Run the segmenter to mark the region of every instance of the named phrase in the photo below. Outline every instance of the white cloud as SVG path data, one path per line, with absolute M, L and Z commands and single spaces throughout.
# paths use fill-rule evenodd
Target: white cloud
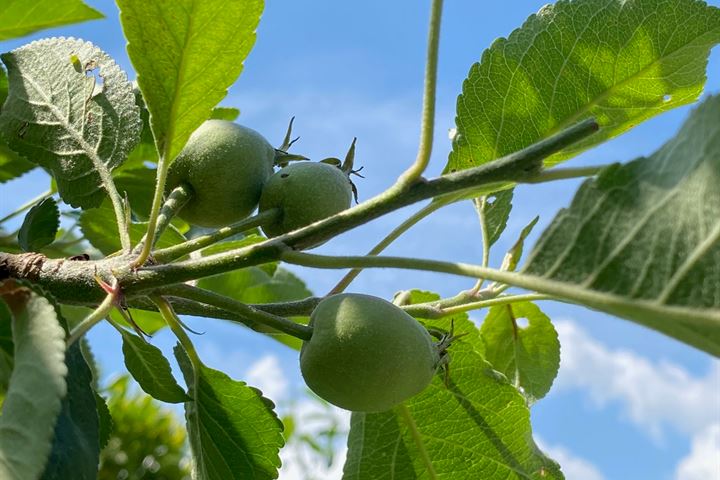
M 289 382 L 282 370 L 278 357 L 274 355 L 265 355 L 250 366 L 244 376 L 246 383 L 252 386 L 259 388 L 265 396 L 271 399 L 279 399 L 287 396 Z
M 593 464 L 586 460 L 576 456 L 566 448 L 560 445 L 547 445 L 541 438 L 536 438 L 536 442 L 541 449 L 549 456 L 559 463 L 561 467 L 566 480 L 604 480 L 605 478 Z
M 691 451 L 678 465 L 675 475 L 675 480 L 716 480 L 720 479 L 720 422 L 710 425 L 694 437 L 692 441 Z
M 611 349 L 595 340 L 572 321 L 560 321 L 556 323 L 562 346 L 562 359 L 560 371 L 555 385 L 557 389 L 581 388 L 587 391 L 594 402 L 600 407 L 614 402 L 620 404 L 630 421 L 647 430 L 656 440 L 660 439 L 666 427 L 671 427 L 680 432 L 692 436 L 720 418 L 720 362 L 713 360 L 710 370 L 705 376 L 695 376 L 678 365 L 666 361 L 653 362 L 631 351 L 619 349 Z

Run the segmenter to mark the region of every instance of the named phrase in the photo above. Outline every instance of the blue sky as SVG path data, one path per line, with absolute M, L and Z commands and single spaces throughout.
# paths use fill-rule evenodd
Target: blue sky
M 301 2 L 285 1 L 269 2 L 259 28 L 256 46 L 245 64 L 245 70 L 222 104 L 242 109 L 240 122 L 261 132 L 273 143 L 280 143 L 289 117 L 296 116 L 296 133 L 302 137 L 295 150 L 313 158 L 342 155 L 353 137 L 358 136 L 357 163 L 365 167 L 366 180 L 357 180 L 362 200 L 382 191 L 414 159 L 418 135 L 428 2 L 392 2 L 372 0 L 356 4 L 328 1 Z M 563 345 L 561 373 L 551 394 L 532 408 L 533 426 L 544 447 L 563 464 L 569 479 L 720 479 L 720 366 L 707 355 L 631 323 L 592 311 L 562 303 L 544 302 L 540 305 L 557 324 Z M 537 1 L 488 2 L 458 0 L 445 3 L 440 57 L 436 141 L 429 176 L 441 172 L 450 147 L 447 132 L 453 125 L 455 99 L 469 68 L 496 37 L 506 36 L 545 3 Z M 288 399 L 302 389 L 295 353 L 265 338 L 223 322 L 189 318 L 190 326 L 207 333 L 195 341 L 205 362 L 238 378 L 256 379 L 256 383 Z M 479 230 L 470 203 L 449 207 L 418 225 L 387 251 L 393 254 L 479 263 L 481 250 Z M 495 266 L 522 227 L 537 214 L 541 217 L 530 244 L 561 208 L 569 203 L 579 181 L 517 188 L 510 225 L 495 249 Z M 675 132 L 689 111 L 683 107 L 647 122 L 624 135 L 572 161 L 573 165 L 602 164 L 650 154 Z M 398 289 L 423 288 L 449 296 L 472 285 L 467 279 L 414 272 L 375 270 L 361 274 L 352 289 L 389 298 Z M 130 71 L 115 4 L 106 0 L 88 1 L 109 18 L 32 36 L 71 35 L 93 41 Z M 325 244 L 318 252 L 361 254 L 415 209 L 409 208 L 383 218 Z M 16 201 L 46 190 L 48 180 L 38 171 L 2 186 L 1 216 L 14 208 Z M 110 330 L 101 326 L 89 336 L 108 376 L 122 369 L 119 343 Z M 324 294 L 341 277 L 341 272 L 295 269 L 315 293 Z M 714 49 L 708 68 L 707 92 L 720 92 L 720 50 Z M 693 469 L 715 461 L 717 477 L 693 476 Z M 153 340 L 165 350 L 172 345 L 172 338 L 162 332 Z M 291 466 L 280 478 L 304 478 Z M 28 40 L 0 45 L 4 52 Z M 338 478 L 334 470 L 321 478 Z

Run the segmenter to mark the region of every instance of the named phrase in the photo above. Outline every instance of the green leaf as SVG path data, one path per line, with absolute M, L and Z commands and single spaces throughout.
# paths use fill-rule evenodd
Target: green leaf
M 41 480 L 95 480 L 97 476 L 100 451 L 100 428 L 96 396 L 92 386 L 93 382 L 92 372 L 82 353 L 79 342 L 75 342 L 68 350 L 66 360 L 68 371 L 67 383 L 68 387 L 67 395 L 63 401 L 61 411 L 56 423 L 53 441 L 53 448 Z
M 560 361 L 560 345 L 557 334 L 551 321 L 537 306 L 529 302 L 520 302 L 511 304 L 492 307 L 483 322 L 481 329 L 481 336 L 484 344 L 485 359 L 491 363 L 495 369 L 501 372 L 533 402 L 545 396 L 550 389 L 559 369 Z M 529 324 L 525 327 L 519 325 L 518 319 L 526 319 Z
M 12 335 L 12 315 L 7 305 L 2 301 L 0 301 L 0 391 L 3 395 L 7 391 L 14 364 L 14 347 Z
M 515 270 L 522 256 L 524 247 L 524 242 L 531 232 L 539 220 L 539 216 L 537 216 L 527 224 L 521 231 L 516 241 L 504 256 L 501 267 L 502 270 L 511 271 Z
M 241 73 L 244 60 L 255 42 L 255 33 L 263 7 L 263 0 L 246 0 L 231 2 L 223 0 L 180 0 L 171 2 L 155 0 L 118 0 L 121 21 L 128 44 L 128 54 L 138 75 L 137 81 L 150 114 L 150 121 L 158 151 L 169 161 L 176 157 L 193 131 L 209 118 L 212 111 Z
M 425 325 L 447 331 L 453 321 L 455 333 L 467 333 L 450 346 L 450 373 L 447 386 L 439 374 L 426 390 L 395 409 L 381 413 L 353 413 L 348 443 L 348 453 L 343 479 L 350 480 L 388 478 L 409 479 L 414 478 L 473 479 L 563 479 L 556 464 L 541 452 L 532 439 L 529 410 L 525 398 L 484 360 L 479 352 L 482 347 L 476 327 L 463 314 L 438 320 L 424 320 Z M 413 304 L 440 299 L 436 294 L 414 291 L 411 298 Z
M 60 224 L 59 218 L 60 214 L 55 200 L 51 198 L 46 198 L 31 208 L 26 215 L 18 233 L 18 243 L 25 252 L 36 252 L 49 245 L 54 241 Z
M 175 353 L 190 389 L 189 394 L 194 400 L 185 403 L 188 432 L 198 478 L 205 480 L 260 480 L 277 478 L 280 464 L 279 449 L 283 446 L 282 423 L 273 410 L 275 405 L 263 396 L 260 391 L 241 382 L 233 380 L 223 373 L 202 365 L 192 366 L 183 349 L 178 345 L 175 349 Z
M 513 188 L 499 191 L 487 196 L 476 198 L 473 202 L 480 218 L 483 226 L 487 231 L 488 242 L 491 247 L 500 237 L 506 227 L 512 208 Z
M 634 321 L 720 357 L 720 95 L 709 98 L 694 111 L 676 136 L 651 156 L 605 169 L 597 178 L 587 180 L 578 191 L 570 207 L 560 212 L 539 240 L 524 269 L 523 286 Z
M 111 182 L 110 171 L 123 162 L 138 140 L 141 126 L 138 108 L 135 104 L 132 87 L 125 74 L 108 55 L 90 43 L 68 38 L 53 38 L 36 41 L 0 56 L 8 68 L 10 84 L 9 96 L 0 115 L 0 130 L 11 149 L 49 170 L 57 182 L 58 191 L 65 202 L 75 207 L 89 208 L 98 206 L 106 196 L 105 190 Z
M 157 399 L 169 403 L 181 403 L 188 400 L 188 397 L 174 378 L 168 361 L 159 349 L 138 336 L 134 335 L 123 329 L 119 329 L 123 338 L 123 344 L 122 348 L 127 369 L 145 392 Z
M 103 18 L 102 14 L 79 0 L 34 0 L 30 2 L 23 0 L 4 0 L 0 10 L 0 41 L 27 35 L 36 31 L 53 27 Z
M 457 132 L 445 171 L 455 171 L 473 167 L 526 147 L 566 128 L 587 117 L 595 117 L 601 126 L 599 133 L 551 157 L 546 164 L 551 165 L 567 159 L 592 146 L 620 134 L 647 119 L 678 106 L 694 102 L 701 93 L 705 82 L 705 69 L 710 49 L 720 41 L 720 9 L 696 0 L 562 0 L 553 5 L 545 6 L 506 39 L 499 39 L 483 54 L 481 62 L 472 66 L 457 102 Z
M 96 392 L 95 391 L 96 408 L 98 415 L 99 422 L 98 435 L 98 441 L 101 452 L 105 448 L 112 434 L 114 425 L 112 417 L 109 410 L 105 399 Z
M 223 120 L 232 121 L 236 120 L 240 114 L 240 110 L 236 108 L 228 107 L 215 107 L 212 112 L 210 118 L 213 119 L 219 119 Z
M 153 335 L 154 333 L 167 326 L 167 325 L 161 315 L 157 312 L 135 309 L 130 308 L 128 311 L 132 317 L 133 321 L 146 333 L 149 335 Z M 115 309 L 111 312 L 110 316 L 112 320 L 130 329 L 131 325 L 127 323 L 121 314 Z
M 83 211 L 80 218 L 80 227 L 86 238 L 92 245 L 104 254 L 108 255 L 121 249 L 120 239 L 118 237 L 114 214 L 109 203 L 105 202 L 101 207 Z M 161 236 L 156 244 L 158 249 L 175 245 L 185 241 L 185 237 L 171 225 Z M 135 222 L 130 225 L 130 236 L 133 244 L 137 244 L 145 235 L 147 228 L 147 222 Z
M 10 280 L 0 285 L 0 295 L 10 308 L 13 316 L 12 325 L 14 349 L 14 367 L 0 417 L 0 478 L 11 480 L 22 480 L 38 478 L 42 472 L 51 450 L 53 430 L 61 408 L 61 402 L 67 391 L 66 376 L 68 372 L 65 362 L 65 332 L 59 323 L 58 313 L 51 302 L 28 288 L 19 286 Z
M 9 148 L 4 140 L 0 138 L 0 184 L 16 178 L 33 169 L 36 165 L 20 156 Z

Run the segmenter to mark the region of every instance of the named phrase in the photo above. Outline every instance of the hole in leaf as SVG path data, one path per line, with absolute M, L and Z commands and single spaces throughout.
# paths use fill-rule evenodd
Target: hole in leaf
M 523 329 L 528 327 L 529 325 L 529 320 L 526 318 L 519 318 L 517 319 L 516 320 L 516 324 L 518 327 Z
M 668 94 L 667 94 L 663 96 L 663 102 L 667 102 L 666 103 L 672 100 L 672 95 Z

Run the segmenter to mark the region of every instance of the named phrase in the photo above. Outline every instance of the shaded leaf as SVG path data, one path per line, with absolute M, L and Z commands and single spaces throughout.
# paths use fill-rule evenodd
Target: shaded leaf
M 23 0 L 4 0 L 0 10 L 0 41 L 27 35 L 36 31 L 53 27 L 103 18 L 102 14 L 79 0 L 34 0 L 30 2 Z
M 456 171 L 479 165 L 526 147 L 588 117 L 595 117 L 601 126 L 600 132 L 548 159 L 547 164 L 556 164 L 593 145 L 620 134 L 647 119 L 678 106 L 694 102 L 701 93 L 705 82 L 705 69 L 710 49 L 720 41 L 720 9 L 696 0 L 564 0 L 544 7 L 507 38 L 498 39 L 483 55 L 480 62 L 472 66 L 457 102 L 456 122 L 458 130 L 445 171 Z
M 232 2 L 221 0 L 182 0 L 171 2 L 155 0 L 118 0 L 121 23 L 128 42 L 128 53 L 137 74 L 137 81 L 150 114 L 150 121 L 158 151 L 170 161 L 176 157 L 194 130 L 210 117 L 211 111 L 226 94 L 228 87 L 234 83 L 242 70 L 243 62 L 255 42 L 255 33 L 263 7 L 263 0 L 247 0 Z
M 31 208 L 26 215 L 18 233 L 18 241 L 21 248 L 26 252 L 36 252 L 49 245 L 54 241 L 59 228 L 60 221 L 59 220 L 60 214 L 55 200 L 51 198 L 46 198 Z
M 279 449 L 283 446 L 282 423 L 273 410 L 275 405 L 263 396 L 260 391 L 241 382 L 233 380 L 225 374 L 202 365 L 192 366 L 183 349 L 178 344 L 175 348 L 175 354 L 190 388 L 189 393 L 194 400 L 185 403 L 188 432 L 198 477 L 204 480 L 257 480 L 277 478 L 280 464 Z
M 720 357 L 720 95 L 709 98 L 692 113 L 677 135 L 651 156 L 605 169 L 598 177 L 584 182 L 569 207 L 561 211 L 540 238 L 523 271 L 528 276 L 519 279 L 518 285 L 616 315 L 652 328 Z
M 92 372 L 82 353 L 79 342 L 75 342 L 68 350 L 66 361 L 68 372 L 67 382 L 68 388 L 67 394 L 62 403 L 62 409 L 56 423 L 53 441 L 53 448 L 41 480 L 95 480 L 97 476 L 100 450 L 100 427 L 96 395 L 92 385 L 93 379 Z
M 51 302 L 28 288 L 9 280 L 0 285 L 0 296 L 10 308 L 12 315 L 12 332 L 14 347 L 14 367 L 0 417 L 0 478 L 11 480 L 25 480 L 39 477 L 43 470 L 51 450 L 53 430 L 61 408 L 61 402 L 67 391 L 66 376 L 68 372 L 65 362 L 65 331 L 60 325 L 57 311 Z
M 157 399 L 169 403 L 181 403 L 189 399 L 184 390 L 178 385 L 173 375 L 168 361 L 159 349 L 138 336 L 130 333 L 123 329 L 119 329 L 123 338 L 123 344 L 122 348 L 127 369 L 145 392 Z
M 422 320 L 427 326 L 448 331 L 453 320 L 455 333 L 467 333 L 450 346 L 450 369 L 447 387 L 441 375 L 437 375 L 430 386 L 423 392 L 391 411 L 371 414 L 353 412 L 348 443 L 348 453 L 343 479 L 350 480 L 387 478 L 501 479 L 563 479 L 557 465 L 540 451 L 532 439 L 529 410 L 525 398 L 484 360 L 479 352 L 482 348 L 478 331 L 464 313 L 439 320 Z M 438 300 L 440 296 L 427 292 L 412 291 L 411 304 Z
M 531 232 L 539 220 L 539 216 L 537 216 L 527 224 L 521 231 L 516 241 L 504 256 L 501 266 L 501 270 L 513 271 L 515 270 L 522 256 L 524 247 L 524 242 Z
M 499 191 L 487 196 L 476 198 L 473 202 L 481 220 L 481 225 L 487 232 L 489 246 L 491 246 L 498 240 L 505 229 L 509 218 L 512 207 L 513 189 L 508 189 Z
M 114 423 L 106 402 L 104 398 L 95 391 L 96 408 L 98 415 L 99 423 L 98 436 L 100 451 L 104 449 L 108 442 L 113 431 Z
M 122 162 L 138 140 L 141 128 L 139 111 L 134 102 L 132 87 L 125 74 L 109 56 L 90 43 L 75 39 L 53 38 L 36 41 L 0 56 L 8 68 L 10 84 L 9 96 L 0 115 L 0 131 L 12 149 L 52 172 L 62 199 L 74 207 L 89 208 L 98 206 L 106 196 L 105 191 L 111 181 L 110 172 Z
M 104 254 L 108 255 L 121 249 L 120 239 L 118 235 L 115 217 L 109 204 L 105 202 L 102 207 L 83 211 L 80 218 L 80 227 L 86 238 L 92 245 Z M 165 230 L 156 243 L 158 249 L 175 245 L 185 241 L 185 237 L 172 226 Z M 137 244 L 145 235 L 147 228 L 147 222 L 135 222 L 130 225 L 130 236 L 133 244 Z
M 550 389 L 559 369 L 560 361 L 560 345 L 557 334 L 551 321 L 537 306 L 529 302 L 519 302 L 511 304 L 492 307 L 483 322 L 481 332 L 486 360 L 492 364 L 493 368 L 504 374 L 515 386 L 520 388 L 532 402 L 545 396 Z M 526 319 L 528 324 L 524 327 L 519 324 L 519 319 Z

